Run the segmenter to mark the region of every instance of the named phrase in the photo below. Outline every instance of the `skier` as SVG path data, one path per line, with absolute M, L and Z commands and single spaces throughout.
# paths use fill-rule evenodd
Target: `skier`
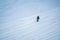
M 37 18 L 37 22 L 39 22 L 40 17 L 38 15 Z

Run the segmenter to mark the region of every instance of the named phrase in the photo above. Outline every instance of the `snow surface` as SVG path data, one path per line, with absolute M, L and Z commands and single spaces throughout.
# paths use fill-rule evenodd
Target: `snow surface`
M 0 1 L 0 14 L 1 12 L 0 19 L 1 17 L 0 23 L 1 27 L 0 25 L 0 40 L 60 40 L 60 3 L 59 2 L 60 0 L 45 0 L 47 1 L 43 0 L 3 0 L 5 1 L 1 0 Z M 40 18 L 39 22 L 36 22 L 36 18 L 39 14 Z

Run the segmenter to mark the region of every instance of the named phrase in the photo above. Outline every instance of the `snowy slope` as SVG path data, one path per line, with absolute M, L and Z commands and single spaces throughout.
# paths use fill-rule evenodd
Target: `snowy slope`
M 43 1 L 45 0 L 41 1 L 37 0 L 33 1 L 35 0 L 31 1 L 33 0 L 27 1 L 29 0 L 24 1 L 24 0 L 23 1 L 17 0 L 19 1 L 14 0 L 16 1 L 12 0 L 14 1 L 10 0 L 12 1 L 5 0 L 7 1 L 0 1 L 5 3 L 0 3 L 3 5 L 0 5 L 1 6 L 1 10 L 0 8 L 2 14 L 1 14 L 0 18 L 2 19 L 0 25 L 1 23 L 0 32 L 0 40 L 60 40 L 60 17 L 59 19 L 60 15 L 60 6 L 58 5 L 59 6 L 55 6 L 58 4 L 56 2 L 53 4 L 51 5 L 50 6 L 50 2 L 54 2 L 52 0 L 50 1 Z M 40 17 L 40 18 L 39 22 L 36 22 L 36 18 L 38 14 Z M 56 3 L 56 5 L 54 5 L 55 3 Z

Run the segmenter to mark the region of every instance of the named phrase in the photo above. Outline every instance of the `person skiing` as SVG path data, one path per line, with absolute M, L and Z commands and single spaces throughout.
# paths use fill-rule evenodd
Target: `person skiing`
M 37 22 L 39 22 L 40 17 L 38 15 L 37 18 Z

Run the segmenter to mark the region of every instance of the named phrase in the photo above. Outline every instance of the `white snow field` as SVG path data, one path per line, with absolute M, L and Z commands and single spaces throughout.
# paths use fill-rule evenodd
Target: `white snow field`
M 59 5 L 60 1 L 59 3 L 60 0 L 45 0 L 47 1 L 43 0 L 3 0 L 5 1 L 1 0 L 0 1 L 0 14 L 1 12 L 0 19 L 1 17 L 0 23 L 1 27 L 0 25 L 0 40 L 60 40 L 60 3 Z M 39 22 L 36 22 L 37 19 L 35 18 L 38 16 L 40 16 L 40 18 Z

